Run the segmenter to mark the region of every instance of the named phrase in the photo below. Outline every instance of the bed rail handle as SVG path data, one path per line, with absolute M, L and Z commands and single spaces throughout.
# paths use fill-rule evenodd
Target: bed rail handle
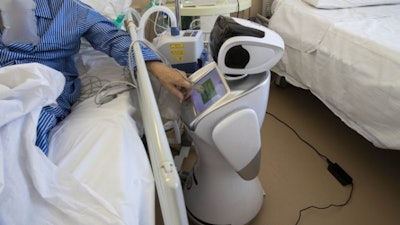
M 137 80 L 139 103 L 142 113 L 143 122 L 154 176 L 164 224 L 169 225 L 187 225 L 188 223 L 182 188 L 177 170 L 173 163 L 173 159 L 171 151 L 161 118 L 158 107 L 151 84 L 149 76 L 141 50 L 140 44 L 137 40 L 136 26 L 134 22 L 131 13 L 127 15 L 126 27 L 132 38 L 137 71 L 138 75 L 136 79 Z

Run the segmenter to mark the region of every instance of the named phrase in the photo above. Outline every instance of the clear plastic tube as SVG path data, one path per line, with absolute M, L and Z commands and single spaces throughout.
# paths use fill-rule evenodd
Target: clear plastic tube
M 177 20 L 172 10 L 165 6 L 154 6 L 145 11 L 141 18 L 137 31 L 139 39 L 145 39 L 144 32 L 147 21 L 150 17 L 150 15 L 154 13 L 155 12 L 163 12 L 167 14 L 170 19 L 171 23 L 171 34 L 174 36 L 179 35 L 179 30 L 177 24 Z
M 6 45 L 13 43 L 33 44 L 36 45 L 40 39 L 37 34 L 36 19 L 34 11 L 36 5 L 33 0 L 1 0 L 0 3 L 1 16 L 2 18 L 4 29 L 2 36 L 2 42 Z

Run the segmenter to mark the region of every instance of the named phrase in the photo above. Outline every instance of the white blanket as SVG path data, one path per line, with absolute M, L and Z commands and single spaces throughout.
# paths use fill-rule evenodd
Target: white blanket
M 305 2 L 317 8 L 326 9 L 331 9 L 350 8 L 354 7 L 371 6 L 376 5 L 395 4 L 399 4 L 400 2 L 399 0 L 302 0 Z
M 1 127 L 0 152 L 1 171 L 0 216 L 2 224 L 82 224 L 81 221 L 92 221 L 91 224 L 122 224 L 110 206 L 106 204 L 86 187 L 78 182 L 75 178 L 54 166 L 35 145 L 36 128 L 39 112 L 43 106 L 53 103 L 61 91 L 64 84 L 64 76 L 58 72 L 38 64 L 31 64 L 0 68 L 1 95 L 0 106 L 2 116 L 0 122 Z M 64 222 L 59 220 L 65 218 Z
M 41 109 L 44 105 L 54 104 L 64 85 L 64 76 L 56 71 L 39 64 L 27 64 L 0 68 L 0 224 L 108 224 L 154 224 L 154 183 L 146 154 L 138 136 L 136 127 L 124 121 L 112 110 L 104 108 L 101 114 L 105 122 L 99 124 L 87 114 L 80 114 L 89 108 L 84 103 L 53 131 L 51 155 L 47 158 L 35 145 L 37 120 Z M 111 114 L 115 115 L 115 119 L 105 120 Z M 117 121 L 124 125 L 112 125 Z M 128 99 L 117 98 L 125 103 Z M 129 117 L 130 112 L 128 109 L 125 114 Z M 132 137 L 126 136 L 131 132 Z M 116 127 L 121 130 L 112 130 Z

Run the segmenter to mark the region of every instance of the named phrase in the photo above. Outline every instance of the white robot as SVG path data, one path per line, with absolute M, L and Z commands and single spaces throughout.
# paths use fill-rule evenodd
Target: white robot
M 201 224 L 225 224 L 240 225 L 249 223 L 258 213 L 263 203 L 264 197 L 264 191 L 257 176 L 259 171 L 261 148 L 260 130 L 266 111 L 269 93 L 270 75 L 269 69 L 279 61 L 283 54 L 284 44 L 279 35 L 263 26 L 246 20 L 228 17 L 219 16 L 210 35 L 210 49 L 215 62 L 210 63 L 194 73 L 189 78 L 194 84 L 194 88 L 191 98 L 182 104 L 182 119 L 195 147 L 198 159 L 184 186 L 184 197 L 189 216 L 194 223 Z

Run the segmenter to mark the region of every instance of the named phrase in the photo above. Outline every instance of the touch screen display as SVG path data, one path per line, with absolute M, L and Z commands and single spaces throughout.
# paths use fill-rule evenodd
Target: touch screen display
M 218 73 L 218 71 L 214 68 L 197 82 L 198 83 L 194 84 L 200 86 L 202 90 L 201 91 L 193 90 L 191 96 L 193 104 L 198 115 L 201 113 L 212 105 L 226 94 L 227 92 L 226 88 Z

